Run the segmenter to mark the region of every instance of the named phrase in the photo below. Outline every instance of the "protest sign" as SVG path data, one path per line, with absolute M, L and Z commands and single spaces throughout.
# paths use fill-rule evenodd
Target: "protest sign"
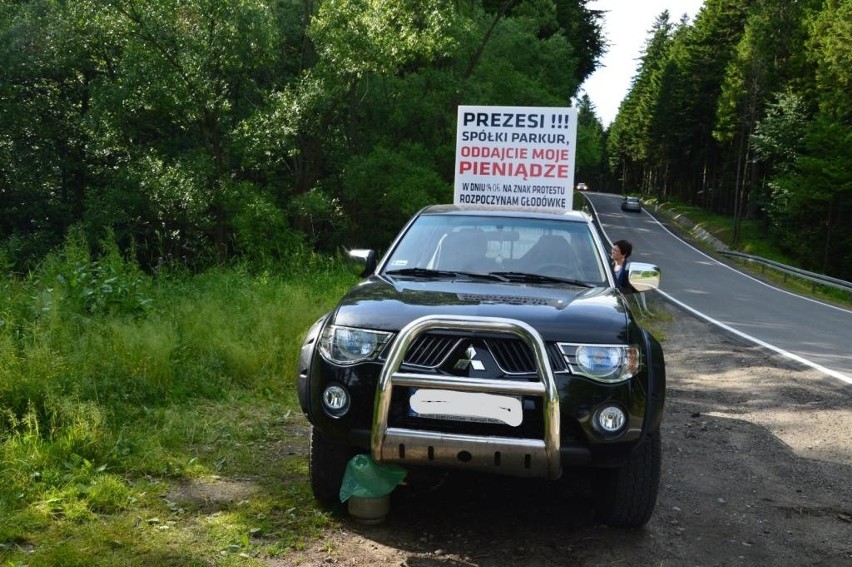
M 454 199 L 455 204 L 463 206 L 533 210 L 560 212 L 572 209 L 575 150 L 577 125 L 577 109 L 565 107 L 458 106 Z

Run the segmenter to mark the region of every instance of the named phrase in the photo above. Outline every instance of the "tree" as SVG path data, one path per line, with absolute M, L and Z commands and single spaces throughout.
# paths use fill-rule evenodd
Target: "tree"
M 237 254 L 280 255 L 303 245 L 331 249 L 363 233 L 383 243 L 416 204 L 450 199 L 454 157 L 455 116 L 457 104 L 567 105 L 600 51 L 598 14 L 585 8 L 586 0 L 504 0 L 496 2 L 339 0 L 36 0 L 0 3 L 0 238 L 16 258 L 36 257 L 60 241 L 68 227 L 81 221 L 93 243 L 110 228 L 124 247 L 134 247 L 149 265 L 165 254 L 185 256 L 201 265 Z M 380 208 L 387 225 L 375 223 Z
M 40 255 L 61 241 L 65 230 L 82 215 L 89 179 L 86 166 L 87 158 L 88 119 L 91 108 L 92 84 L 100 71 L 86 47 L 86 24 L 71 18 L 67 7 L 62 3 L 46 0 L 22 3 L 3 3 L 0 14 L 0 161 L 0 228 L 4 236 L 17 235 L 20 255 Z
M 852 214 L 852 116 L 852 101 L 848 95 L 852 86 L 852 46 L 848 40 L 852 31 L 852 4 L 847 0 L 827 0 L 820 12 L 813 17 L 808 44 L 808 57 L 816 65 L 815 80 L 818 111 L 808 128 L 804 138 L 804 149 L 796 164 L 797 184 L 788 183 L 788 188 L 797 195 L 802 206 L 794 208 L 811 229 L 814 238 L 805 239 L 814 246 L 801 255 L 805 258 L 813 258 L 815 250 L 822 250 L 820 268 L 827 273 L 848 279 L 852 273 L 852 253 L 848 245 L 852 240 L 852 229 L 848 220 Z
M 790 86 L 767 106 L 766 116 L 759 122 L 752 138 L 759 160 L 771 173 L 766 184 L 771 192 L 768 210 L 771 219 L 770 230 L 783 249 L 805 266 L 846 279 L 852 272 L 852 254 L 847 250 L 852 234 L 848 221 L 852 208 L 852 157 L 848 144 L 852 139 L 852 107 L 848 95 L 851 77 L 852 51 L 848 44 L 852 6 L 849 2 L 826 2 L 822 9 L 800 17 L 802 27 L 808 31 L 810 38 L 803 42 L 802 51 L 814 67 L 798 66 L 809 73 L 791 73 Z M 803 83 L 812 84 L 812 88 L 792 88 Z M 802 81 L 805 76 L 813 76 L 812 82 Z
M 605 143 L 604 128 L 595 112 L 595 108 L 588 96 L 584 94 L 577 100 L 578 115 L 575 179 L 579 181 L 588 182 L 593 187 L 603 185 Z
M 622 104 L 611 128 L 609 142 L 609 153 L 615 161 L 611 166 L 622 171 L 623 190 L 634 187 L 646 194 L 658 183 L 661 163 L 659 152 L 659 142 L 652 134 L 655 122 L 663 113 L 660 95 L 662 73 L 665 68 L 674 27 L 669 20 L 669 12 L 664 10 L 653 24 L 629 92 Z
M 604 12 L 587 8 L 588 0 L 556 0 L 556 18 L 569 41 L 578 60 L 576 76 L 580 83 L 584 81 L 598 68 L 600 59 L 605 52 L 606 48 L 602 31 L 602 21 Z
M 802 16 L 806 8 L 806 2 L 793 3 L 776 0 L 758 0 L 751 8 L 735 55 L 727 67 L 717 110 L 714 138 L 723 144 L 730 145 L 736 161 L 736 172 L 734 186 L 734 244 L 739 241 L 742 220 L 750 201 L 751 189 L 759 180 L 748 166 L 752 163 L 750 137 L 756 123 L 760 119 L 769 96 L 802 70 L 805 33 Z M 755 209 L 765 204 L 765 199 L 760 198 L 751 208 Z

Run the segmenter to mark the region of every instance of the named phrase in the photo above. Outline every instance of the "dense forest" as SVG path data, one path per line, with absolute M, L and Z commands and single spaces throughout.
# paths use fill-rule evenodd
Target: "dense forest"
M 460 103 L 566 106 L 603 51 L 598 15 L 584 8 L 584 0 L 485 1 L 423 0 L 2 0 L 0 11 L 0 233 L 7 262 L 22 268 L 61 242 L 71 226 L 79 225 L 94 243 L 110 230 L 124 250 L 132 245 L 143 264 L 151 265 L 169 257 L 201 266 L 236 256 L 276 258 L 303 247 L 331 250 L 354 240 L 365 245 L 383 247 L 409 216 L 425 204 L 452 200 L 456 108 Z
M 707 0 L 693 24 L 671 21 L 668 13 L 661 14 L 651 31 L 631 88 L 607 134 L 608 179 L 623 191 L 638 190 L 646 195 L 693 204 L 732 217 L 736 244 L 743 219 L 758 219 L 778 246 L 803 266 L 848 280 L 852 275 L 852 98 L 852 0 Z
M 759 219 L 781 248 L 805 267 L 848 279 L 852 273 L 852 96 L 851 0 L 708 0 L 694 22 L 674 22 L 663 12 L 651 30 L 630 91 L 608 131 L 603 128 L 588 97 L 577 94 L 606 49 L 600 12 L 577 0 L 0 0 L 0 270 L 26 272 L 74 232 L 84 234 L 93 246 L 108 237 L 148 270 L 169 261 L 200 269 L 232 258 L 275 261 L 303 249 L 331 251 L 352 242 L 381 249 L 415 209 L 452 198 L 456 107 L 462 105 L 579 106 L 577 172 L 595 188 L 699 205 L 735 219 Z

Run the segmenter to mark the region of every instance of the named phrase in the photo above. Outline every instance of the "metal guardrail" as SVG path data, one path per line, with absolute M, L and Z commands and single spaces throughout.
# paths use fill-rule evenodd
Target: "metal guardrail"
M 766 266 L 770 267 L 787 275 L 791 275 L 812 282 L 812 290 L 815 285 L 822 285 L 845 291 L 848 296 L 852 296 L 852 283 L 839 279 L 789 266 L 770 260 L 755 256 L 733 251 L 719 251 L 719 253 L 740 258 Z

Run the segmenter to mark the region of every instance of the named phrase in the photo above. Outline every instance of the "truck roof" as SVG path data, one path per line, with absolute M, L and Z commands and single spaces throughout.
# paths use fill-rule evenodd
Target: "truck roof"
M 592 220 L 591 216 L 587 213 L 575 210 L 558 213 L 543 212 L 525 209 L 517 209 L 508 207 L 500 208 L 481 208 L 465 206 L 461 206 L 453 204 L 438 204 L 425 207 L 420 211 L 420 215 L 429 214 L 462 214 L 480 216 L 498 216 L 523 218 L 559 219 L 586 223 Z

